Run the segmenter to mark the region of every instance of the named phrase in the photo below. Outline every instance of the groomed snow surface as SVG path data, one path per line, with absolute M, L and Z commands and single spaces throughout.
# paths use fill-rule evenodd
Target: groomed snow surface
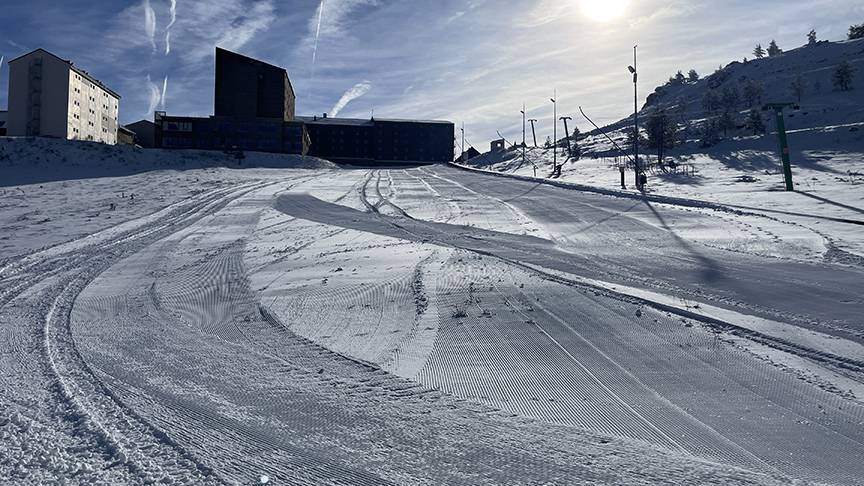
M 340 170 L 323 161 L 283 157 L 278 168 L 238 168 L 214 155 L 186 154 L 199 165 L 99 178 L 61 176 L 0 189 L 0 221 L 4 225 L 0 283 L 0 482 L 6 484 L 552 484 L 859 484 L 864 474 L 864 339 L 861 265 L 831 259 L 828 239 L 805 226 L 754 215 L 593 193 L 440 166 L 408 169 Z

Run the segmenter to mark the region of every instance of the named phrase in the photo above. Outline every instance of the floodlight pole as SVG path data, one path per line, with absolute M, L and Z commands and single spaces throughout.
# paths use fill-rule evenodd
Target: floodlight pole
M 462 148 L 462 154 L 463 162 L 467 161 L 465 154 L 466 152 L 464 147 L 465 145 L 465 136 L 464 121 L 461 128 L 462 140 L 461 144 Z
M 522 165 L 524 165 L 526 160 L 526 116 L 525 105 L 523 102 L 523 106 L 521 111 L 522 117 Z
M 535 124 L 538 120 L 536 119 L 529 119 L 528 122 L 530 122 L 532 130 L 533 141 L 534 143 L 534 148 L 538 147 L 536 135 Z
M 628 67 L 629 71 L 632 72 L 634 88 L 634 166 L 636 187 L 642 189 L 641 179 L 641 173 L 639 157 L 639 136 L 638 113 L 638 85 L 637 56 L 637 51 L 638 45 L 635 45 L 633 49 L 634 53 L 633 56 L 633 65 Z
M 553 93 L 554 97 L 550 99 L 553 104 L 553 141 L 552 145 L 553 153 L 553 172 L 557 170 L 557 120 L 557 89 Z
M 567 142 L 568 156 L 572 158 L 573 156 L 571 148 L 571 146 L 569 138 L 569 129 L 567 123 L 568 120 L 572 120 L 572 117 L 566 116 L 559 118 L 563 121 L 565 130 L 565 139 Z

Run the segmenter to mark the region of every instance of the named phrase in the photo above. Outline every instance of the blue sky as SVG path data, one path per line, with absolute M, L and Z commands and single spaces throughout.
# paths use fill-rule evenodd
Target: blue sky
M 640 88 L 643 98 L 678 69 L 708 74 L 721 64 L 750 55 L 754 45 L 776 39 L 782 48 L 790 49 L 804 44 L 806 32 L 815 27 L 821 39 L 843 40 L 850 24 L 864 22 L 864 3 L 859 0 L 785 0 L 741 1 L 663 0 L 600 0 L 628 3 L 622 17 L 603 23 L 587 16 L 578 0 L 323 0 L 300 0 L 65 0 L 32 0 L 5 3 L 0 21 L 0 108 L 5 110 L 9 60 L 40 46 L 75 62 L 122 95 L 120 120 L 125 123 L 152 117 L 152 109 L 163 109 L 173 114 L 210 115 L 213 108 L 213 53 L 216 45 L 286 67 L 298 96 L 298 114 L 329 113 L 348 90 L 360 94 L 341 109 L 340 116 L 359 117 L 376 116 L 446 119 L 465 124 L 469 140 L 482 149 L 499 131 L 510 139 L 521 139 L 521 104 L 526 102 L 531 117 L 538 118 L 538 139 L 551 133 L 552 107 L 549 98 L 557 88 L 560 115 L 572 115 L 584 130 L 589 127 L 577 117 L 579 104 L 601 124 L 618 120 L 632 112 L 632 86 L 625 67 L 632 62 L 632 45 L 640 45 Z

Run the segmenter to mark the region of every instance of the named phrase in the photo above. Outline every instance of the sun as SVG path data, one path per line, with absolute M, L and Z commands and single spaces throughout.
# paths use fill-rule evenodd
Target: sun
M 629 0 L 579 0 L 580 7 L 584 15 L 597 22 L 607 22 L 621 17 L 625 12 L 629 4 Z

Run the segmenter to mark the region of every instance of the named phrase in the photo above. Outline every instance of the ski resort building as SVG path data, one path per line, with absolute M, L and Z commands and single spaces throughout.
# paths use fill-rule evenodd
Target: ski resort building
M 286 70 L 221 48 L 216 49 L 214 116 L 207 117 L 171 116 L 164 112 L 156 112 L 154 142 L 155 147 L 174 149 L 240 150 L 311 155 L 345 163 L 430 163 L 451 161 L 453 157 L 453 142 L 454 126 L 452 122 L 384 119 L 343 119 L 323 117 L 295 117 L 296 97 Z
M 8 62 L 9 70 L 7 136 L 38 136 L 77 140 L 94 141 L 112 145 L 117 144 L 118 121 L 120 96 L 84 70 L 65 60 L 40 48 Z

